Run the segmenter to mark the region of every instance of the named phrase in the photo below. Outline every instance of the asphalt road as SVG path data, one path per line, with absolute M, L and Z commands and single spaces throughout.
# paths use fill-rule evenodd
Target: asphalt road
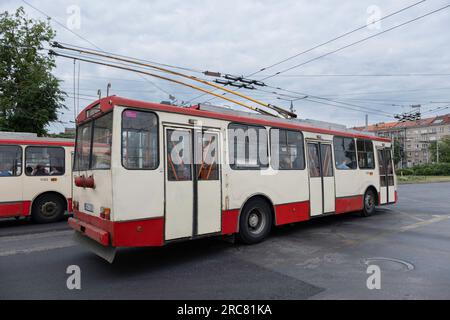
M 250 246 L 235 244 L 219 239 L 208 239 L 176 244 L 161 248 L 125 249 L 120 251 L 112 266 L 74 243 L 71 238 L 72 233 L 64 222 L 50 225 L 35 225 L 22 221 L 0 221 L 0 299 L 450 299 L 450 183 L 399 186 L 400 201 L 397 205 L 380 209 L 371 218 L 362 218 L 355 214 L 328 217 L 294 225 L 277 228 L 268 240 L 258 245 Z M 68 290 L 66 268 L 71 265 L 78 265 L 81 269 L 81 290 Z M 381 289 L 369 290 L 367 286 L 367 267 L 373 263 L 381 269 Z

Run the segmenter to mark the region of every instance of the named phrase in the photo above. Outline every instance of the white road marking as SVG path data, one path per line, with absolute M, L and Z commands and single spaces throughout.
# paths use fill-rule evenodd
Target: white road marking
M 425 221 L 420 222 L 410 225 L 405 226 L 400 228 L 400 232 L 403 232 L 408 231 L 414 229 L 432 224 L 438 222 L 446 220 L 450 218 L 450 216 L 446 215 L 433 215 L 433 218 Z
M 29 254 L 35 252 L 39 252 L 70 247 L 78 245 L 70 237 L 73 233 L 72 229 L 71 230 L 55 231 L 45 233 L 29 234 L 11 236 L 1 237 L 0 240 L 0 257 L 10 256 L 20 254 Z
M 10 256 L 20 254 L 29 254 L 35 252 L 39 252 L 57 249 L 66 248 L 76 246 L 76 244 L 72 242 L 68 243 L 61 243 L 53 245 L 28 249 L 23 249 L 15 250 L 0 252 L 0 257 Z

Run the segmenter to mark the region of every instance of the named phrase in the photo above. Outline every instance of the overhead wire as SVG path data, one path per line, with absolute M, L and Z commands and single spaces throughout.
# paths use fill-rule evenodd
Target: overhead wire
M 260 69 L 259 70 L 248 75 L 245 77 L 251 77 L 261 72 L 278 65 L 285 62 L 314 50 L 325 45 L 333 42 L 354 33 L 367 27 L 368 24 L 365 25 L 344 33 L 340 35 L 322 43 L 312 47 L 297 54 L 293 56 L 286 58 L 281 61 L 271 65 Z M 371 24 L 377 23 L 383 20 L 405 11 L 422 3 L 427 0 L 422 0 L 420 1 L 396 11 L 386 16 L 380 18 L 371 22 Z M 205 95 L 201 95 L 194 98 L 187 102 L 189 103 L 196 99 L 197 99 Z M 269 77 L 265 77 L 264 79 L 269 79 Z M 214 100 L 211 99 L 207 101 Z M 238 90 L 240 89 L 235 89 Z

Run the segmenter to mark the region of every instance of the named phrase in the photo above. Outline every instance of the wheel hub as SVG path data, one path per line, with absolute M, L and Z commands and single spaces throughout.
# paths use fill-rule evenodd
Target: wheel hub
M 42 205 L 41 210 L 42 214 L 43 214 L 46 216 L 50 216 L 54 215 L 57 211 L 57 204 L 53 202 L 47 202 Z
M 249 226 L 253 228 L 257 228 L 255 227 L 257 226 L 259 222 L 259 218 L 257 214 L 256 213 L 252 213 L 251 215 L 250 213 L 249 220 Z
M 371 208 L 374 206 L 374 200 L 372 196 L 371 195 L 367 195 L 366 198 L 366 207 Z

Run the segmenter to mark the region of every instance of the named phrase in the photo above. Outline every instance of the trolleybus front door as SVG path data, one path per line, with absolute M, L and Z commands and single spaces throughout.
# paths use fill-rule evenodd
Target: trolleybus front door
M 332 153 L 332 148 L 330 143 L 314 142 L 312 143 L 308 143 L 308 160 L 309 174 L 310 196 L 310 215 L 315 216 L 335 212 L 335 186 Z
M 166 144 L 165 142 L 166 169 L 165 212 L 165 240 L 171 240 L 192 237 L 194 196 L 193 185 L 192 129 L 172 128 L 166 128 L 165 132 Z
M 391 149 L 386 148 L 384 149 L 378 149 L 378 161 L 379 165 L 380 185 L 380 191 L 379 200 L 380 204 L 386 204 L 395 202 L 394 174 L 393 167 L 391 152 Z
M 200 235 L 216 233 L 221 230 L 221 192 L 219 162 L 219 133 L 214 131 L 182 128 L 165 127 L 166 178 L 165 203 L 165 239 L 170 240 L 195 237 Z

